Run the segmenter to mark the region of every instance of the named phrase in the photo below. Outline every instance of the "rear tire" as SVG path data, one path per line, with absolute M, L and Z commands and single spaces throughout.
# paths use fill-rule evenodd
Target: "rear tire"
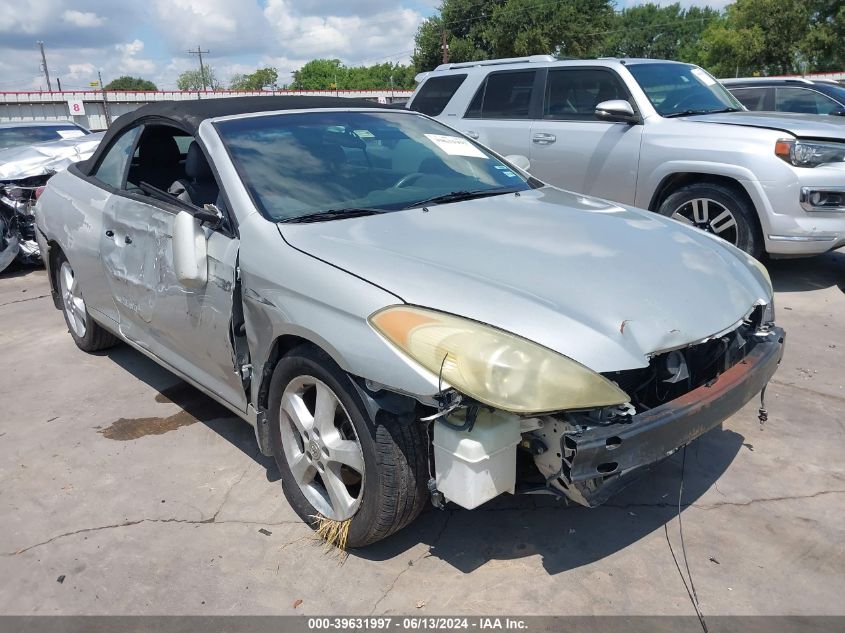
M 658 209 L 659 213 L 721 237 L 756 258 L 762 257 L 764 250 L 763 238 L 755 208 L 746 198 L 744 194 L 733 187 L 720 184 L 703 182 L 687 185 L 680 188 L 667 197 Z
M 58 252 L 55 263 L 55 287 L 59 293 L 62 303 L 62 312 L 69 331 L 78 348 L 89 353 L 103 350 L 112 347 L 119 342 L 117 338 L 93 320 L 88 312 L 73 270 L 64 253 Z
M 270 385 L 269 410 L 271 448 L 279 468 L 286 498 L 299 517 L 313 528 L 319 524 L 318 515 L 341 521 L 350 520 L 346 547 L 361 547 L 383 539 L 409 524 L 419 515 L 427 502 L 428 456 L 424 428 L 417 419 L 408 420 L 382 410 L 373 418 L 367 411 L 351 379 L 326 353 L 308 344 L 294 349 L 277 363 Z M 316 414 L 318 398 L 335 403 L 329 424 L 317 422 L 324 417 Z M 337 437 L 345 446 L 343 464 L 336 456 Z M 350 459 L 352 443 L 357 443 L 360 457 Z M 338 474 L 349 495 L 337 491 Z M 300 423 L 304 418 L 312 425 L 303 431 Z M 323 428 L 323 433 L 314 433 L 314 428 Z M 355 463 L 355 468 L 346 467 L 345 463 Z M 329 492 L 329 487 L 334 487 L 334 497 Z M 337 504 L 332 502 L 339 497 L 343 500 Z

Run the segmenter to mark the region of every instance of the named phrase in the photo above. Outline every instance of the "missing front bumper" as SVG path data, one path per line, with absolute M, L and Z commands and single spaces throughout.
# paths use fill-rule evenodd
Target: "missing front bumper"
M 718 425 L 741 408 L 765 387 L 775 372 L 783 354 L 785 334 L 781 328 L 772 328 L 743 359 L 710 382 L 676 399 L 634 416 L 629 423 L 595 427 L 579 433 L 567 433 L 562 439 L 563 468 L 557 482 L 565 489 L 567 495 L 577 502 L 590 507 L 599 505 L 633 479 L 628 473 L 661 460 Z

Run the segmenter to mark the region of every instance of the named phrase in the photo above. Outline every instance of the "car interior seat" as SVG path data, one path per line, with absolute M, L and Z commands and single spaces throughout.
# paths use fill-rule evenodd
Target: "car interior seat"
M 181 152 L 170 128 L 150 128 L 144 131 L 138 146 L 138 164 L 131 168 L 128 180 L 135 185 L 145 182 L 160 189 L 166 189 L 174 180 L 174 175 L 178 180 L 182 175 Z
M 184 191 L 184 195 L 179 192 L 179 198 L 199 207 L 216 202 L 219 194 L 219 188 L 204 153 L 196 141 L 192 141 L 188 149 L 185 164 L 185 179 L 179 179 L 171 185 L 170 190 L 173 194 L 177 191 Z M 177 185 L 181 185 L 181 189 L 177 189 Z

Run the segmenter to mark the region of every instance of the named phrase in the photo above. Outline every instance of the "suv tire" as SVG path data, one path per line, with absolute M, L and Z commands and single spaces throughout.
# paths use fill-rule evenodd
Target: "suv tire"
M 763 238 L 756 211 L 743 194 L 734 187 L 713 183 L 694 183 L 681 187 L 666 197 L 658 209 L 658 213 L 681 221 L 726 239 L 742 250 L 759 259 L 763 254 Z

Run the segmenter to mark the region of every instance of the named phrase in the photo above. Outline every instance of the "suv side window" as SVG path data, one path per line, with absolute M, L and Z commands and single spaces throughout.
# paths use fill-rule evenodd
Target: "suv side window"
M 754 111 L 761 111 L 772 110 L 774 101 L 773 96 L 774 88 L 770 87 L 752 87 L 746 88 L 729 88 L 730 92 L 749 110 Z
M 535 70 L 490 73 L 479 88 L 466 113 L 464 118 L 501 119 L 529 119 L 531 96 L 536 74 Z
M 630 97 L 622 82 L 612 71 L 600 69 L 586 69 L 567 68 L 549 70 L 546 83 L 543 112 L 543 119 L 560 120 L 595 120 L 595 106 L 604 101 L 621 99 L 631 102 Z
M 100 181 L 110 186 L 118 189 L 122 187 L 128 163 L 138 136 L 142 129 L 141 125 L 129 130 L 116 140 L 101 161 L 94 175 Z
M 422 86 L 410 105 L 410 109 L 417 111 L 430 116 L 437 116 L 441 113 L 466 78 L 467 74 L 456 74 L 429 78 Z
M 776 94 L 776 111 L 818 114 L 827 114 L 841 109 L 838 103 L 824 95 L 809 89 L 794 87 L 781 88 L 779 87 Z

